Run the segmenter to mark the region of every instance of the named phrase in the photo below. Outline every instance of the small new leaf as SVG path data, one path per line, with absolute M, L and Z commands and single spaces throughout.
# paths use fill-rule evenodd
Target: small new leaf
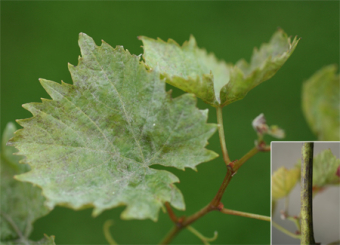
M 156 40 L 142 36 L 138 38 L 142 40 L 144 52 L 143 56 L 147 67 L 154 69 L 160 72 L 162 76 L 166 78 L 166 82 L 186 92 L 194 94 L 210 105 L 215 106 L 224 106 L 233 102 L 241 99 L 253 88 L 272 77 L 292 54 L 298 42 L 295 36 L 292 43 L 289 38 L 280 28 L 272 37 L 268 44 L 263 44 L 259 50 L 255 49 L 249 64 L 243 59 L 237 62 L 236 65 L 228 64 L 217 59 L 214 54 L 205 52 L 206 50 L 198 48 L 195 38 L 193 36 L 181 46 L 171 39 L 165 42 L 160 39 Z
M 302 97 L 302 106 L 304 114 L 309 125 L 312 130 L 317 136 L 320 141 L 340 141 L 340 83 L 339 74 L 336 74 L 337 69 L 337 65 L 329 65 L 319 70 L 303 84 Z
M 29 170 L 29 166 L 26 164 L 20 164 L 19 161 L 22 157 L 13 155 L 16 151 L 15 147 L 6 146 L 6 142 L 13 136 L 16 129 L 15 125 L 12 123 L 8 123 L 3 134 L 1 150 L 1 165 L 0 169 L 1 183 L 1 196 L 0 225 L 0 239 L 2 242 L 9 241 L 13 243 L 18 239 L 28 238 L 32 230 L 32 225 L 35 220 L 47 214 L 49 210 L 44 204 L 45 199 L 41 194 L 41 189 L 28 183 L 22 183 L 14 178 L 15 175 L 24 173 Z
M 300 177 L 300 169 L 298 168 L 286 169 L 285 167 L 281 167 L 273 173 L 272 178 L 272 196 L 273 200 L 277 200 L 281 198 L 286 197 L 294 187 L 299 179 Z
M 322 188 L 331 185 L 336 185 L 340 184 L 340 178 L 337 174 L 338 170 L 340 166 L 340 159 L 339 159 L 335 156 L 333 154 L 330 149 L 327 149 L 314 156 L 313 163 L 313 187 L 316 188 Z M 297 167 L 301 167 L 301 158 L 297 163 Z
M 182 194 L 174 184 L 179 181 L 177 177 L 168 171 L 154 169 L 149 167 L 158 164 L 184 170 L 185 167 L 195 169 L 198 164 L 216 158 L 217 154 L 204 148 L 208 139 L 217 129 L 216 125 L 206 123 L 208 111 L 196 109 L 196 98 L 192 95 L 188 94 L 172 99 L 170 93 L 166 93 L 164 81 L 160 79 L 159 73 L 146 70 L 144 65 L 140 63 L 138 56 L 132 55 L 120 46 L 113 48 L 103 41 L 100 47 L 86 34 L 80 33 L 79 44 L 82 56 L 77 66 L 68 65 L 73 81 L 73 85 L 64 83 L 60 84 L 42 79 L 40 81 L 53 100 L 43 99 L 42 103 L 30 103 L 23 106 L 33 114 L 32 118 L 17 121 L 25 128 L 17 132 L 11 143 L 19 149 L 19 153 L 26 156 L 26 160 L 33 170 L 16 178 L 33 183 L 41 187 L 50 207 L 62 205 L 76 209 L 94 206 L 93 215 L 98 215 L 104 210 L 123 205 L 127 206 L 121 217 L 125 219 L 150 219 L 157 220 L 159 208 L 167 201 L 174 207 L 183 210 L 185 206 Z
M 285 137 L 285 134 L 284 130 L 275 125 L 273 125 L 269 127 L 266 122 L 266 119 L 263 113 L 262 113 L 254 119 L 252 123 L 252 125 L 254 129 L 257 133 L 260 138 L 264 137 L 262 136 L 266 134 L 267 134 L 280 139 Z

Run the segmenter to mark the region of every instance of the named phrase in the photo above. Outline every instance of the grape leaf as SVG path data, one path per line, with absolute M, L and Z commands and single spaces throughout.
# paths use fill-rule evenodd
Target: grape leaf
M 100 47 L 86 34 L 81 33 L 79 37 L 79 45 L 82 53 L 77 66 L 68 65 L 74 85 L 64 83 L 60 84 L 42 79 L 40 81 L 53 100 L 43 99 L 42 103 L 30 103 L 23 106 L 35 117 L 17 121 L 25 128 L 17 132 L 11 143 L 18 148 L 21 154 L 26 156 L 32 170 L 26 174 L 18 176 L 19 180 L 31 182 L 41 187 L 50 207 L 58 204 L 77 209 L 94 206 L 93 215 L 98 215 L 104 210 L 123 205 L 127 206 L 122 215 L 123 219 L 150 219 L 157 220 L 159 208 L 167 201 L 175 208 L 184 210 L 185 206 L 182 194 L 173 183 L 179 181 L 177 177 L 168 171 L 149 168 L 153 165 L 158 164 L 184 170 L 185 166 L 194 170 L 197 164 L 211 160 L 219 155 L 204 148 L 208 139 L 217 130 L 217 125 L 206 123 L 208 110 L 197 110 L 196 99 L 193 95 L 188 94 L 172 99 L 171 94 L 165 92 L 165 84 L 157 72 L 147 71 L 137 56 L 132 55 L 120 46 L 113 48 L 103 41 Z
M 25 239 L 19 239 L 15 241 L 12 241 L 0 242 L 0 245 L 55 245 L 55 240 L 54 242 L 55 237 L 54 236 L 50 236 L 50 237 L 45 234 L 45 237 L 39 241 L 33 241 Z
M 300 177 L 300 169 L 298 168 L 286 169 L 285 167 L 281 167 L 273 173 L 272 178 L 272 196 L 273 200 L 276 200 L 287 196 L 294 187 L 299 179 Z
M 338 169 L 340 165 L 340 159 L 336 158 L 333 154 L 330 149 L 327 149 L 314 156 L 313 163 L 313 187 L 321 188 L 330 185 L 338 185 L 340 182 L 340 178 L 337 174 Z M 299 167 L 301 166 L 301 159 L 299 159 L 296 165 Z
M 6 146 L 6 142 L 12 137 L 16 128 L 13 123 L 8 123 L 3 134 L 1 150 L 1 166 L 0 170 L 1 182 L 1 196 L 0 227 L 0 241 L 6 241 L 18 239 L 20 233 L 22 237 L 28 237 L 32 230 L 32 223 L 37 219 L 47 214 L 49 210 L 44 204 L 45 199 L 41 194 L 41 189 L 28 183 L 23 183 L 14 179 L 14 175 L 23 173 L 29 171 L 29 166 L 26 164 L 20 164 L 19 161 L 22 157 L 13 155 L 16 150 L 14 147 Z
M 143 57 L 147 66 L 160 72 L 162 76 L 166 78 L 166 82 L 186 92 L 192 93 L 207 103 L 213 106 L 224 106 L 238 100 L 242 99 L 253 88 L 272 77 L 292 54 L 298 42 L 295 36 L 292 43 L 289 38 L 280 28 L 272 37 L 268 44 L 263 44 L 259 50 L 255 49 L 250 64 L 243 59 L 237 62 L 236 65 L 228 64 L 217 59 L 214 54 L 205 52 L 206 50 L 198 48 L 194 37 L 193 36 L 181 46 L 171 39 L 166 42 L 160 39 L 155 40 L 147 37 L 141 36 L 139 38 L 143 43 L 144 52 Z
M 309 125 L 312 130 L 317 136 L 320 141 L 340 141 L 340 89 L 339 85 L 340 83 L 339 74 L 336 74 L 337 69 L 336 65 L 329 65 L 319 70 L 303 84 L 302 97 L 302 106 L 304 114 Z

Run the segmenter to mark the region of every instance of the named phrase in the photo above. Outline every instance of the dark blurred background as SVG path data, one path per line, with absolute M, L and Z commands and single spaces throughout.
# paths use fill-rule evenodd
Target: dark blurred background
M 262 42 L 268 42 L 272 34 L 280 27 L 290 35 L 302 38 L 292 56 L 273 78 L 252 90 L 245 98 L 224 108 L 225 131 L 228 150 L 232 159 L 238 159 L 254 146 L 256 135 L 251 126 L 251 120 L 261 113 L 265 114 L 269 125 L 276 124 L 286 130 L 286 140 L 317 140 L 305 122 L 301 109 L 301 84 L 317 70 L 326 65 L 339 62 L 339 1 L 300 1 L 202 2 L 112 1 L 94 2 L 86 1 L 58 2 L 28 1 L 1 1 L 1 133 L 8 121 L 31 117 L 30 113 L 22 108 L 22 104 L 30 102 L 39 102 L 41 98 L 50 98 L 39 83 L 38 77 L 56 81 L 72 82 L 67 67 L 67 62 L 76 65 L 80 53 L 77 42 L 79 32 L 84 32 L 94 38 L 99 46 L 101 38 L 113 46 L 122 45 L 135 55 L 142 53 L 141 43 L 136 37 L 140 35 L 165 39 L 171 38 L 182 44 L 192 33 L 196 38 L 199 46 L 215 53 L 218 58 L 234 63 L 242 57 L 249 61 L 254 46 L 259 47 Z M 56 236 L 56 244 L 106 244 L 102 229 L 103 223 L 112 218 L 116 224 L 110 229 L 114 237 L 121 244 L 155 244 L 165 235 L 172 226 L 167 214 L 160 212 L 159 222 L 155 223 L 149 220 L 139 221 L 124 221 L 118 218 L 124 207 L 106 211 L 94 219 L 91 215 L 91 209 L 76 211 L 57 206 L 50 214 L 36 221 L 31 239 L 40 239 L 44 233 Z M 224 207 L 232 209 L 266 215 L 270 215 L 270 153 L 261 153 L 249 160 L 234 177 L 223 198 Z M 192 225 L 206 236 L 212 236 L 215 229 L 220 233 L 214 244 L 268 244 L 270 240 L 270 226 L 268 222 L 212 212 Z M 186 212 L 177 212 L 178 215 L 190 215 L 206 205 L 214 196 L 225 175 L 225 167 L 221 157 L 211 162 L 201 164 L 196 172 L 190 170 L 182 171 L 169 169 L 180 178 L 181 182 L 178 186 L 184 194 L 187 208 Z M 174 239 L 173 244 L 201 244 L 200 240 L 185 229 Z M 198 100 L 198 108 L 209 108 L 209 122 L 216 122 L 215 109 Z M 208 147 L 221 154 L 218 136 L 216 133 L 210 140 Z M 174 88 L 174 98 L 183 92 Z M 266 138 L 268 143 L 274 138 Z

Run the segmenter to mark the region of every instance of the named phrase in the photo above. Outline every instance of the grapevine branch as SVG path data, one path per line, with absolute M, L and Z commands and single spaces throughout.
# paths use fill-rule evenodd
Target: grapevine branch
M 172 240 L 180 231 L 188 226 L 203 216 L 211 211 L 216 210 L 220 211 L 221 209 L 222 211 L 223 206 L 220 202 L 224 192 L 230 181 L 234 172 L 232 168 L 228 165 L 227 167 L 228 169 L 225 177 L 217 193 L 211 202 L 203 208 L 194 214 L 186 218 L 184 217 L 177 219 L 173 228 L 166 236 L 161 242 L 160 244 L 167 244 L 171 242 Z
M 235 161 L 233 168 L 235 172 L 248 160 L 253 156 L 260 151 L 258 147 L 255 147 L 252 149 L 247 153 L 239 160 Z
M 240 160 L 230 161 L 227 151 L 223 127 L 222 111 L 222 107 L 217 107 L 217 119 L 219 126 L 219 134 L 221 146 L 223 154 L 224 161 L 227 167 L 227 172 L 223 181 L 217 193 L 210 203 L 197 212 L 192 215 L 188 217 L 183 217 L 177 218 L 168 202 L 165 204 L 170 218 L 174 223 L 175 225 L 164 238 L 159 244 L 169 244 L 173 239 L 182 229 L 187 228 L 191 224 L 209 212 L 213 211 L 228 212 L 223 207 L 221 200 L 226 189 L 229 183 L 236 172 L 244 163 L 258 152 L 262 150 L 257 147 L 255 147 L 243 156 Z M 271 218 L 263 216 L 260 219 L 260 215 L 251 214 L 247 213 L 248 216 L 242 215 L 248 217 L 252 216 L 253 219 L 256 215 L 258 219 L 267 220 Z M 242 212 L 238 212 L 241 213 L 246 214 Z

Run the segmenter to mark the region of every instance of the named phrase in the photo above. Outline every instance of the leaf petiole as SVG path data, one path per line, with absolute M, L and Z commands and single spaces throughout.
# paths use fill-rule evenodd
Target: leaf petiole
M 225 213 L 223 214 L 228 214 L 240 216 L 245 217 L 252 218 L 260 220 L 268 221 L 269 222 L 271 221 L 271 217 L 255 214 L 244 212 L 223 208 L 220 212 Z
M 217 116 L 217 120 L 219 127 L 219 136 L 222 152 L 224 161 L 227 165 L 230 163 L 230 159 L 228 153 L 225 141 L 225 137 L 223 123 L 223 114 L 222 110 L 223 108 L 222 106 L 218 106 L 217 108 L 216 106 Z
M 170 202 L 166 202 L 165 205 L 166 209 L 171 220 L 176 224 L 178 220 L 169 203 Z
M 298 231 L 301 232 L 301 230 L 300 219 L 297 217 L 288 216 L 287 219 L 288 220 L 292 221 L 293 223 L 294 221 L 294 225 L 295 224 Z
M 272 225 L 279 230 L 284 233 L 293 238 L 300 239 L 301 239 L 301 235 L 298 235 L 291 232 L 281 226 L 273 221 L 272 220 Z
M 258 146 L 257 148 L 256 146 L 253 148 L 240 159 L 236 161 L 235 162 L 233 168 L 233 169 L 235 172 L 248 160 L 252 157 L 259 152 Z

